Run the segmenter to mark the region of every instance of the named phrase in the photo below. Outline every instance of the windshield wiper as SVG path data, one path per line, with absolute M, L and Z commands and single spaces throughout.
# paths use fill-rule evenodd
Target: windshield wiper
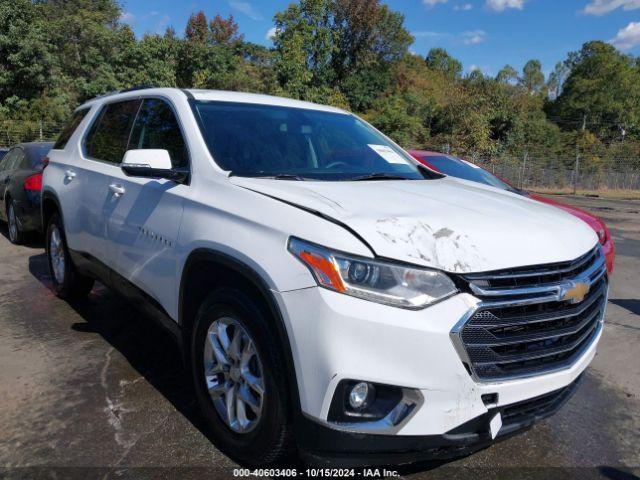
M 408 180 L 408 178 L 406 177 L 389 173 L 385 173 L 379 172 L 381 173 L 374 173 L 356 177 L 351 180 L 355 181 L 378 180 Z
M 303 181 L 308 180 L 304 177 L 296 174 L 277 174 L 272 177 L 273 179 L 280 180 L 292 180 Z

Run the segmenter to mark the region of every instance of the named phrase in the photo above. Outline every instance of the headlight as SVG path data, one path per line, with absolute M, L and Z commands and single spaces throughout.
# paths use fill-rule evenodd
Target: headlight
M 340 252 L 335 252 L 323 247 L 294 238 L 290 238 L 288 250 L 307 266 L 320 286 L 342 293 L 367 300 L 394 306 L 413 309 L 422 308 L 455 294 L 457 290 L 451 279 L 444 273 L 433 270 L 411 267 L 398 264 L 351 256 Z

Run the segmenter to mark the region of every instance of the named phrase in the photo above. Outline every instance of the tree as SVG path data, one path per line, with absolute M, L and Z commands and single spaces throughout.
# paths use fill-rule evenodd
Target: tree
M 274 18 L 276 29 L 278 33 L 274 40 L 276 52 L 276 60 L 275 67 L 280 85 L 294 98 L 312 99 L 319 90 L 330 89 L 335 77 L 331 64 L 331 60 L 335 47 L 334 33 L 331 22 L 332 0 L 303 0 L 298 4 L 292 4 L 283 12 L 277 13 Z
M 463 66 L 461 62 L 449 55 L 445 49 L 441 48 L 432 48 L 428 53 L 425 59 L 427 66 L 431 69 L 439 71 L 452 78 L 460 78 L 463 70 Z
M 206 16 L 204 12 L 201 10 L 196 13 L 190 15 L 185 30 L 185 37 L 189 42 L 200 43 L 207 43 L 209 36 L 209 29 L 208 29 Z
M 510 65 L 505 65 L 498 73 L 496 77 L 496 81 L 503 84 L 516 84 L 519 80 L 519 76 L 517 71 Z
M 539 60 L 529 60 L 523 68 L 523 74 L 521 79 L 521 83 L 526 90 L 530 93 L 541 93 L 545 85 L 545 77 L 542 71 L 542 66 Z
M 0 2 L 0 103 L 5 102 L 10 97 L 14 97 L 14 101 L 21 99 L 32 99 L 38 97 L 43 90 L 51 85 L 52 80 L 50 75 L 53 61 L 39 15 L 37 7 L 30 0 L 16 0 L 12 2 Z
M 549 92 L 549 96 L 553 101 L 561 94 L 564 84 L 570 72 L 570 68 L 567 62 L 563 61 L 564 62 L 558 62 L 555 67 L 553 72 L 549 76 L 547 87 Z
M 238 25 L 234 20 L 234 18 L 231 14 L 228 18 L 224 19 L 218 14 L 211 21 L 209 27 L 210 27 L 211 39 L 214 44 L 224 44 L 228 45 L 243 41 L 243 35 L 238 33 L 239 29 Z
M 276 51 L 276 68 L 280 85 L 293 97 L 309 99 L 322 96 L 329 92 L 339 93 L 337 99 L 346 96 L 352 109 L 361 110 L 368 108 L 379 92 L 385 88 L 390 77 L 390 68 L 406 54 L 412 38 L 404 28 L 402 15 L 391 11 L 378 0 L 302 0 L 297 4 L 292 4 L 284 11 L 275 15 L 275 24 L 278 34 L 274 40 Z
M 618 52 L 612 45 L 598 41 L 585 43 L 581 50 L 569 56 L 568 65 L 570 72 L 557 99 L 549 108 L 550 113 L 555 117 L 563 128 L 589 130 L 599 135 L 600 138 L 619 136 L 622 129 L 629 131 L 637 127 L 640 121 L 640 76 L 633 59 Z

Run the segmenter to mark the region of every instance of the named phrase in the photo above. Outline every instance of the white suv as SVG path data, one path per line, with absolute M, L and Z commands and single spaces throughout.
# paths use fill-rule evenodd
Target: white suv
M 172 89 L 140 89 L 100 97 L 80 106 L 51 153 L 44 173 L 42 211 L 54 291 L 63 299 L 87 294 L 96 278 L 145 307 L 177 338 L 193 377 L 198 400 L 217 446 L 246 466 L 279 462 L 295 448 L 308 460 L 331 460 L 344 464 L 392 464 L 426 458 L 459 456 L 490 444 L 496 437 L 512 433 L 555 411 L 571 392 L 594 355 L 601 332 L 608 287 L 606 268 L 595 233 L 582 221 L 558 209 L 505 191 L 443 176 L 418 165 L 407 153 L 364 121 L 342 110 L 283 98 L 228 92 Z

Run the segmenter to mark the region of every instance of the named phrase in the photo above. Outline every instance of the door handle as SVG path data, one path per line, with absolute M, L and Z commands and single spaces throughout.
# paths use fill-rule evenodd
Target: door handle
M 76 177 L 76 173 L 72 170 L 66 170 L 65 173 L 65 178 L 69 179 L 70 180 L 75 178 Z
M 119 197 L 123 195 L 125 193 L 125 189 L 123 186 L 116 184 L 109 184 L 109 189 L 113 192 L 115 197 Z

